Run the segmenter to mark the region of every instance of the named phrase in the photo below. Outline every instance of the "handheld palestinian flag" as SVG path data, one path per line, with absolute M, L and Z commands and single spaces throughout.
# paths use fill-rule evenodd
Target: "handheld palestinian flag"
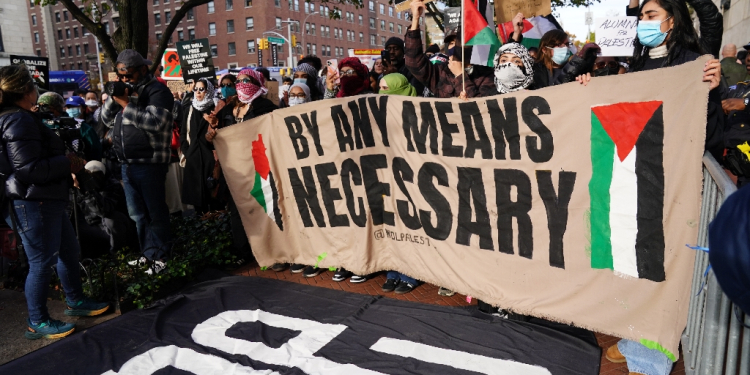
M 648 102 L 624 103 L 592 107 L 591 122 L 591 147 L 592 177 L 589 184 L 591 212 L 591 267 L 597 269 L 612 269 L 618 273 L 659 282 L 665 280 L 664 261 L 665 246 L 663 220 L 664 186 L 663 145 L 664 129 L 661 100 Z
M 473 0 L 464 0 L 464 6 L 463 23 L 465 30 L 464 38 L 466 46 L 472 46 L 472 55 L 470 61 L 471 64 L 488 66 L 492 67 L 494 64 L 494 57 L 501 44 L 494 32 L 489 26 L 483 15 L 479 11 L 476 4 Z
M 278 193 L 274 179 L 270 169 L 270 165 L 265 153 L 266 149 L 262 139 L 262 135 L 258 134 L 258 141 L 252 141 L 252 155 L 256 173 L 253 187 L 250 193 L 262 207 L 270 219 L 276 223 L 280 230 L 283 230 L 283 223 L 278 204 Z
M 557 29 L 554 23 L 550 22 L 546 17 L 540 16 L 536 16 L 528 19 L 524 19 L 523 39 L 521 44 L 528 48 L 533 47 L 538 47 L 542 36 L 548 31 Z M 514 28 L 511 21 L 498 25 L 498 34 L 503 43 L 507 43 Z

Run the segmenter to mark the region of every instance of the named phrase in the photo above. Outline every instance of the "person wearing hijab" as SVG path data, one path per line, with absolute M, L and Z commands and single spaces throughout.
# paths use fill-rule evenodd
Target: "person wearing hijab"
M 494 61 L 495 72 L 494 73 L 494 81 L 498 92 L 501 94 L 523 90 L 529 87 L 533 82 L 533 61 L 527 49 L 523 45 L 513 42 L 504 45 L 498 50 L 495 56 Z
M 356 57 L 350 57 L 342 60 L 338 66 L 339 74 L 329 75 L 326 80 L 326 91 L 324 97 L 326 99 L 335 98 L 340 98 L 373 93 L 370 85 L 368 68 Z M 338 78 L 341 83 L 337 86 L 335 82 Z
M 203 115 L 209 125 L 205 137 L 208 142 L 212 142 L 216 135 L 216 129 L 231 126 L 267 114 L 279 108 L 274 103 L 261 95 L 267 94 L 268 90 L 265 86 L 265 77 L 260 73 L 246 67 L 239 72 L 236 79 L 235 86 L 237 96 L 233 98 L 215 115 Z M 233 240 L 237 254 L 242 259 L 250 259 L 253 255 L 235 203 L 230 194 L 227 194 Z
M 312 64 L 306 63 L 302 63 L 297 66 L 293 75 L 294 83 L 303 83 L 309 87 L 311 96 L 311 101 L 321 100 L 324 97 L 318 89 L 317 80 L 318 82 L 318 72 Z
M 306 84 L 302 83 L 295 83 L 290 87 L 289 92 L 289 106 L 292 107 L 297 105 L 306 103 L 311 101 L 310 88 Z
M 191 106 L 186 109 L 180 129 L 180 145 L 181 149 L 180 166 L 184 168 L 182 190 L 182 204 L 194 205 L 196 213 L 200 215 L 216 207 L 211 207 L 212 197 L 211 191 L 215 187 L 217 176 L 213 176 L 215 161 L 212 148 L 205 136 L 210 125 L 207 120 L 215 107 L 213 99 L 214 86 L 207 78 L 200 78 L 193 87 L 194 95 Z

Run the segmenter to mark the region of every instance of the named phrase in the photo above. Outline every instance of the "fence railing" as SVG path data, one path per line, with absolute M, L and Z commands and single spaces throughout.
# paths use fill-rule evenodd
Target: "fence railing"
M 709 263 L 708 253 L 697 250 L 691 290 L 691 298 L 687 326 L 682 337 L 682 347 L 686 374 L 691 375 L 750 375 L 750 328 L 744 328 L 735 315 L 734 306 L 721 289 L 712 271 L 705 276 Z M 704 175 L 703 194 L 698 241 L 698 246 L 708 247 L 708 226 L 728 196 L 737 190 L 736 186 L 712 156 L 707 152 L 703 158 Z M 750 325 L 750 318 L 745 315 L 745 325 Z

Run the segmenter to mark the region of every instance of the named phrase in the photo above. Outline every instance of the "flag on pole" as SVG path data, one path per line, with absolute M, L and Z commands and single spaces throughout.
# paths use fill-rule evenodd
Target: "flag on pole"
M 250 193 L 261 206 L 264 210 L 269 218 L 283 231 L 283 226 L 282 219 L 278 205 L 278 193 L 268 159 L 265 152 L 266 148 L 263 142 L 262 135 L 258 134 L 259 141 L 252 141 L 252 155 L 256 173 L 253 186 Z
M 551 30 L 558 29 L 555 24 L 545 17 L 541 16 L 536 16 L 525 20 L 524 19 L 523 38 L 522 44 L 528 48 L 533 47 L 538 47 L 542 36 L 547 32 Z M 507 43 L 514 29 L 512 22 L 511 21 L 498 25 L 498 34 L 502 43 Z
M 591 212 L 590 216 L 591 236 L 591 268 L 611 269 L 620 274 L 657 281 L 665 280 L 664 261 L 664 229 L 663 224 L 664 182 L 663 149 L 664 126 L 662 116 L 662 102 L 658 101 L 632 103 L 621 103 L 592 107 L 591 118 L 591 147 L 592 177 L 589 184 Z
M 484 17 L 479 11 L 473 0 L 463 0 L 464 10 L 463 18 L 464 32 L 464 46 L 472 46 L 472 55 L 470 61 L 471 64 L 488 66 L 493 66 L 495 54 L 501 45 L 492 28 L 489 27 L 487 22 Z

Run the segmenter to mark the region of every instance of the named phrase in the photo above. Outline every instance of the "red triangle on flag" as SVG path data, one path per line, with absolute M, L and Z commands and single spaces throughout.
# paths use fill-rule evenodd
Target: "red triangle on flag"
M 628 103 L 626 102 L 594 107 L 591 108 L 605 130 L 617 147 L 617 155 L 622 162 L 634 148 L 639 136 L 650 119 L 656 110 L 664 102 L 660 101 Z

